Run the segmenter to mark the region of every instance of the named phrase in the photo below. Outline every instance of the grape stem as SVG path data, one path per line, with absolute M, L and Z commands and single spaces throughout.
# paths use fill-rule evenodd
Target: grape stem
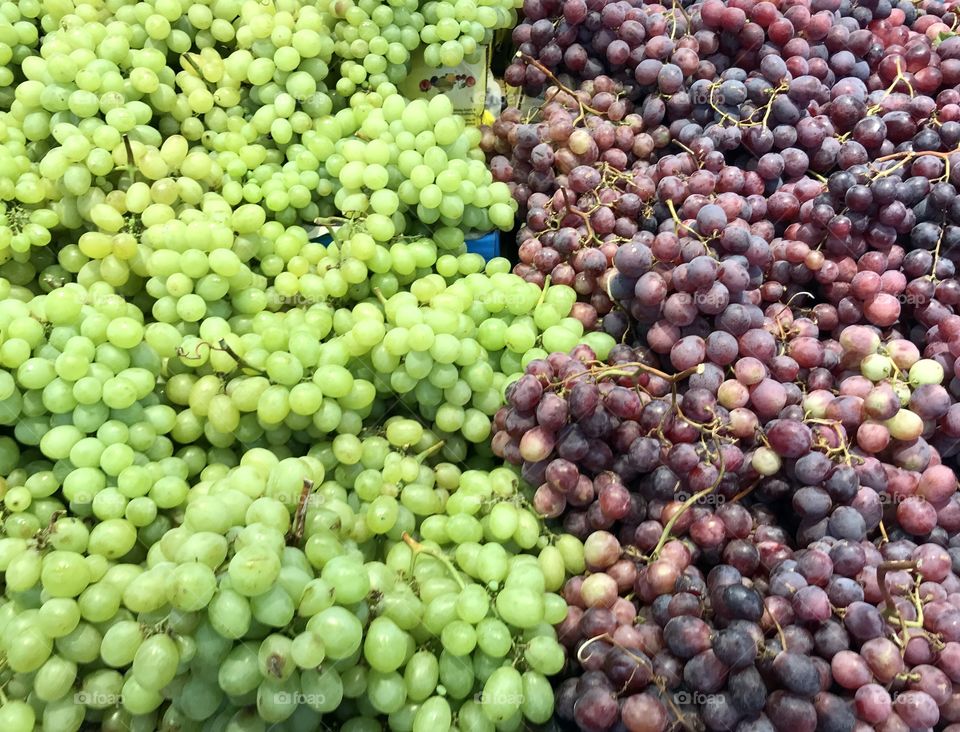
M 307 512 L 309 497 L 314 485 L 313 481 L 304 478 L 302 489 L 295 514 L 293 523 L 287 537 L 287 544 L 293 546 L 298 545 L 303 537 Z
M 884 92 L 884 97 L 888 97 L 902 80 L 909 90 L 909 96 L 912 97 L 916 94 L 909 82 L 904 76 L 899 59 L 895 63 L 897 73 L 892 82 Z M 867 109 L 867 115 L 874 115 L 882 109 L 881 104 L 876 104 Z
M 917 563 L 912 560 L 892 560 L 880 563 L 877 568 L 877 578 L 880 589 L 885 601 L 889 606 L 893 606 L 893 601 L 885 582 L 885 576 L 890 571 L 897 571 L 904 570 L 911 571 L 917 569 Z
M 237 362 L 237 364 L 258 374 L 263 374 L 262 370 L 254 367 L 248 363 L 234 351 L 224 338 L 221 338 L 218 345 L 221 351 L 226 353 Z
M 543 304 L 549 287 L 550 285 L 551 277 L 548 273 L 545 277 L 544 282 L 540 296 L 535 307 L 538 307 Z
M 623 651 L 637 661 L 643 664 L 653 671 L 653 666 L 649 658 L 644 654 L 637 653 L 616 641 L 610 634 L 605 632 L 585 640 L 577 652 L 577 659 L 582 665 L 583 661 L 582 654 L 587 647 L 598 641 L 605 641 Z
M 750 494 L 760 484 L 762 477 L 755 480 L 746 488 L 742 490 L 733 496 L 730 500 L 731 504 L 739 501 Z
M 212 93 L 216 91 L 217 89 L 216 85 L 206 79 L 198 66 L 195 62 L 192 57 L 195 54 L 189 53 L 184 53 L 181 57 L 186 64 L 196 73 L 197 77 L 203 80 L 208 90 Z
M 200 350 L 201 346 L 205 346 L 210 349 L 214 348 L 206 341 L 201 340 L 196 343 L 192 353 L 186 350 L 181 346 L 177 346 L 176 355 L 179 357 L 185 357 L 191 359 L 197 359 L 201 358 Z
M 717 481 L 712 485 L 692 495 L 684 502 L 673 516 L 666 523 L 657 544 L 649 555 L 652 560 L 656 559 L 668 539 L 672 529 L 681 516 L 697 502 L 708 496 L 716 490 L 724 474 L 722 463 Z
M 320 217 L 314 220 L 314 223 L 319 226 L 323 226 L 336 224 L 341 225 L 350 223 L 354 220 L 345 217 L 335 216 L 328 217 Z
M 881 546 L 884 544 L 889 543 L 889 538 L 885 528 L 884 522 L 881 520 L 879 523 L 878 528 L 880 532 L 881 536 Z
M 672 375 L 640 362 L 630 362 L 598 368 L 585 373 L 594 377 L 612 376 L 618 376 L 635 377 L 636 373 L 624 369 L 634 367 L 638 370 L 658 377 L 672 383 L 679 381 L 691 375 L 703 373 L 704 368 L 702 363 Z M 549 387 L 566 386 L 570 382 L 585 374 L 575 374 L 562 380 L 550 383 Z
M 606 632 L 586 639 L 577 651 L 577 659 L 583 666 L 583 652 L 590 645 L 599 641 L 605 641 L 648 668 L 656 686 L 664 692 L 664 698 L 672 709 L 679 723 L 692 732 L 695 728 L 685 720 L 685 716 L 666 692 L 666 688 L 661 677 L 656 675 L 652 662 L 645 654 L 636 652 L 632 649 L 625 647 Z M 625 691 L 629 681 L 620 692 Z M 633 673 L 637 673 L 635 668 Z
M 122 137 L 125 149 L 127 161 L 127 167 L 133 174 L 137 169 L 137 165 L 131 142 L 128 135 L 124 134 Z
M 698 164 L 698 168 L 702 164 L 700 160 L 698 155 L 690 148 L 681 142 L 675 140 L 673 143 L 685 151 L 689 154 L 694 157 Z
M 599 116 L 603 116 L 601 112 L 585 104 L 577 95 L 577 93 L 562 83 L 548 68 L 528 54 L 520 53 L 521 58 L 527 63 L 533 66 L 543 73 L 553 84 L 576 100 L 581 108 L 581 117 L 583 110 Z
M 445 441 L 441 440 L 421 452 L 415 457 L 421 464 L 426 459 L 440 450 L 445 445 Z
M 66 510 L 57 510 L 52 513 L 48 521 L 47 526 L 40 531 L 37 536 L 36 543 L 39 550 L 45 549 L 49 540 L 50 536 L 55 530 L 55 524 L 61 517 L 66 515 Z
M 680 229 L 685 229 L 689 232 L 696 238 L 702 242 L 705 241 L 698 231 L 683 223 L 678 216 L 675 206 L 672 200 L 668 198 L 665 202 L 676 225 Z
M 587 231 L 587 242 L 597 239 L 589 219 L 589 215 L 570 203 L 566 188 L 563 188 L 564 201 L 569 212 L 576 215 L 582 219 Z
M 900 628 L 900 645 L 904 650 L 910 638 L 909 628 L 923 628 L 924 622 L 922 604 L 916 592 L 912 593 L 917 614 L 917 618 L 914 622 L 905 620 L 898 605 L 893 601 L 885 581 L 887 571 L 898 571 L 902 570 L 913 571 L 918 568 L 917 561 L 907 560 L 881 562 L 877 569 L 877 581 L 884 599 L 885 608 L 884 613 L 891 622 L 896 622 Z M 891 617 L 894 613 L 896 617 Z
M 771 613 L 770 617 L 774 624 L 777 630 L 778 635 L 782 648 L 784 651 L 788 650 L 788 646 L 786 638 L 782 627 L 775 616 Z
M 402 535 L 403 541 L 414 551 L 414 559 L 421 555 L 426 555 L 435 559 L 443 564 L 456 582 L 462 591 L 466 586 L 463 580 L 449 559 L 440 552 L 424 545 L 412 538 L 409 533 L 405 532 Z

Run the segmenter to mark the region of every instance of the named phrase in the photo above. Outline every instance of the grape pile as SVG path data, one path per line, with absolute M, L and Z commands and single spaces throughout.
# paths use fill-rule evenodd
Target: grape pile
M 585 346 L 529 363 L 525 375 L 509 388 L 509 404 L 497 414 L 493 450 L 521 468 L 525 480 L 539 487 L 532 503 L 543 516 L 562 519 L 564 529 L 584 540 L 588 574 L 567 581 L 563 594 L 571 608 L 559 635 L 582 670 L 558 690 L 558 715 L 582 729 L 667 729 L 691 713 L 699 714 L 708 730 L 852 728 L 855 718 L 873 725 L 894 707 L 907 727 L 934 727 L 957 674 L 954 623 L 960 611 L 946 599 L 960 585 L 950 548 L 959 510 L 956 472 L 931 458 L 917 404 L 927 408 L 944 375 L 941 367 L 903 339 L 884 343 L 865 326 L 849 326 L 836 343 L 834 372 L 861 370 L 839 381 L 839 395 L 823 388 L 805 394 L 765 375 L 765 362 L 743 356 L 734 367 L 736 378 L 717 384 L 713 362 L 661 371 L 655 352 L 616 346 L 604 363 Z
M 323 9 L 292 1 L 272 9 L 255 2 L 183 9 L 176 1 L 142 6 L 142 12 L 120 4 L 99 9 L 83 4 L 72 12 L 53 16 L 53 28 L 43 36 L 44 54 L 31 56 L 38 28 L 13 16 L 6 34 L 16 85 L 0 116 L 3 164 L 0 178 L 0 275 L 21 287 L 37 279 L 46 290 L 73 279 L 86 287 L 105 281 L 155 318 L 190 332 L 203 317 L 229 318 L 234 309 L 247 313 L 281 309 L 290 298 L 343 298 L 350 286 L 370 279 L 364 262 L 373 259 L 376 274 L 409 275 L 409 260 L 401 246 L 396 267 L 390 255 L 394 235 L 439 237 L 442 248 L 461 255 L 464 232 L 512 227 L 515 208 L 508 190 L 484 169 L 477 130 L 465 128 L 445 97 L 408 103 L 388 81 L 346 100 L 327 88 L 336 86 L 331 18 Z M 311 245 L 309 231 L 319 216 L 338 228 L 346 218 L 374 238 L 376 245 L 355 244 L 359 257 L 343 270 L 337 251 Z M 420 269 L 437 263 L 420 256 Z M 297 289 L 306 276 L 307 293 Z M 266 302 L 254 293 L 270 292 Z
M 407 99 L 398 93 L 411 67 L 471 62 L 516 16 L 513 2 L 251 1 L 204 3 L 28 0 L 0 5 L 0 730 L 11 730 L 456 732 L 575 731 L 834 732 L 960 730 L 960 203 L 960 43 L 956 10 L 936 0 L 700 0 L 673 6 L 637 0 L 524 0 L 505 79 L 535 101 L 477 130 L 455 116 L 449 98 Z M 466 237 L 518 225 L 518 263 L 466 253 Z
M 544 103 L 530 115 L 509 108 L 483 137 L 494 175 L 510 185 L 525 214 L 515 272 L 530 281 L 571 283 L 584 324 L 624 340 L 605 357 L 584 346 L 530 362 L 494 421 L 493 449 L 537 487 L 533 505 L 584 541 L 587 572 L 563 588 L 571 609 L 559 632 L 572 660 L 556 698 L 560 722 L 580 730 L 767 730 L 952 729 L 957 723 L 957 640 L 958 418 L 960 336 L 956 190 L 960 148 L 956 60 L 960 46 L 946 29 L 957 17 L 943 5 L 749 2 L 709 0 L 682 9 L 623 1 L 557 3 L 529 0 L 513 37 L 519 50 L 507 79 Z
M 583 571 L 583 546 L 569 535 L 547 544 L 511 470 L 465 470 L 431 458 L 441 443 L 415 421 L 397 417 L 385 423 L 385 437 L 341 435 L 296 458 L 253 447 L 235 464 L 210 461 L 201 471 L 191 470 L 190 493 L 176 526 L 155 488 L 135 498 L 109 487 L 92 498 L 93 511 L 101 521 L 89 531 L 81 517 L 64 517 L 65 505 L 52 498 L 30 502 L 39 474 L 33 472 L 22 487 L 8 483 L 5 500 L 21 519 L 0 543 L 7 596 L 1 610 L 6 689 L 27 688 L 29 701 L 9 700 L 0 711 L 6 729 L 32 729 L 34 716 L 45 728 L 78 729 L 91 713 L 108 725 L 128 724 L 135 728 L 225 728 L 245 724 L 252 708 L 263 722 L 297 728 L 325 723 L 352 730 L 380 729 L 377 717 L 388 718 L 393 729 L 449 728 L 454 715 L 461 729 L 493 730 L 495 724 L 548 721 L 554 706 L 548 676 L 558 673 L 566 659 L 552 626 L 566 617 L 566 603 L 558 593 L 567 571 Z M 26 518 L 44 527 L 27 531 Z M 196 467 L 196 454 L 182 460 Z
M 501 406 L 503 390 L 530 359 L 571 348 L 584 341 L 606 354 L 615 343 L 603 333 L 584 334 L 580 321 L 567 315 L 577 295 L 564 285 L 541 289 L 506 271 L 496 260 L 485 267 L 479 255 L 441 256 L 437 268 L 451 277 L 450 285 L 438 271 L 418 278 L 406 289 L 389 294 L 378 291 L 349 307 L 317 302 L 278 312 L 265 311 L 233 322 L 206 317 L 197 336 L 189 336 L 162 354 L 174 361 L 164 387 L 166 399 L 179 408 L 177 419 L 184 429 L 180 442 L 204 438 L 216 446 L 255 445 L 264 437 L 281 445 L 292 439 L 308 447 L 328 432 L 358 434 L 366 423 L 377 422 L 402 405 L 432 424 L 445 441 L 444 450 L 450 460 L 464 460 L 468 443 L 482 445 L 489 439 L 492 417 Z M 157 323 L 158 332 L 174 334 L 171 325 Z M 357 235 L 344 244 L 356 244 Z
M 481 136 L 476 128 L 467 129 L 462 118 L 454 115 L 451 103 L 446 96 L 435 96 L 429 102 L 421 99 L 409 102 L 398 94 L 383 99 L 383 106 L 354 115 L 355 128 L 345 115 L 339 115 L 329 137 L 319 131 L 313 142 L 316 150 L 327 149 L 317 159 L 339 183 L 334 200 L 338 209 L 348 215 L 366 214 L 365 222 L 370 234 L 381 242 L 389 241 L 399 229 L 390 217 L 396 215 L 400 233 L 408 210 L 425 225 L 462 226 L 468 231 L 486 231 L 493 227 L 512 228 L 515 206 L 505 183 L 493 181 L 483 162 L 483 154 L 478 148 Z
M 567 662 L 555 628 L 568 613 L 562 583 L 585 568 L 580 540 L 545 528 L 532 505 L 533 492 L 488 449 L 492 418 L 529 360 L 585 344 L 606 355 L 616 343 L 570 316 L 577 293 L 562 284 L 543 289 L 509 272 L 509 262 L 466 254 L 465 235 L 513 226 L 516 207 L 508 187 L 485 170 L 480 131 L 455 118 L 448 98 L 406 100 L 396 92 L 421 45 L 427 64 L 457 63 L 514 21 L 511 3 L 306 3 L 294 0 L 191 3 L 169 0 L 0 3 L 0 566 L 0 730 L 313 730 L 513 730 L 553 718 L 553 678 Z
M 515 271 L 531 281 L 576 281 L 588 324 L 619 336 L 625 325 L 623 315 L 603 318 L 622 301 L 635 310 L 658 296 L 649 291 L 632 296 L 607 285 L 616 247 L 641 242 L 649 247 L 664 230 L 699 241 L 728 226 L 744 226 L 757 240 L 720 241 L 719 259 L 740 254 L 762 279 L 764 300 L 778 302 L 846 275 L 833 267 L 846 257 L 857 259 L 870 250 L 893 255 L 892 269 L 898 269 L 905 235 L 918 223 L 926 223 L 912 240 L 932 253 L 953 191 L 948 157 L 960 144 L 956 84 L 960 42 L 942 35 L 944 7 L 924 16 L 909 4 L 881 3 L 876 16 L 862 7 L 789 7 L 774 3 L 706 2 L 693 4 L 689 13 L 659 5 L 630 2 L 556 3 L 529 0 L 525 21 L 513 31 L 519 53 L 506 76 L 530 94 L 545 97 L 533 116 L 509 108 L 485 134 L 484 143 L 495 175 L 510 184 L 527 217 L 518 235 L 521 261 Z M 889 295 L 916 299 L 921 293 L 897 290 L 899 278 L 888 275 L 878 305 L 881 328 L 893 323 Z M 954 266 L 940 256 L 936 274 L 923 254 L 913 254 L 908 270 L 950 279 Z M 654 260 L 683 261 L 673 242 L 656 247 Z M 857 189 L 845 200 L 848 189 L 878 180 L 879 198 L 874 200 Z M 891 174 L 902 179 L 924 177 L 898 196 Z M 822 183 L 842 172 L 855 176 L 841 176 L 824 192 Z M 870 266 L 882 274 L 885 267 L 875 255 Z M 835 305 L 848 294 L 822 296 Z M 867 296 L 851 302 L 858 309 Z M 843 321 L 857 322 L 856 311 Z

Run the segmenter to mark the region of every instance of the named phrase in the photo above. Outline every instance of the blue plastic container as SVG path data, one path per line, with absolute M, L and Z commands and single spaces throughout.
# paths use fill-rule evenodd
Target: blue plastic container
M 473 253 L 480 254 L 487 262 L 500 256 L 500 231 L 494 231 L 489 233 L 475 238 L 468 239 L 465 241 L 468 253 Z M 311 241 L 320 243 L 325 245 L 330 244 L 333 240 L 331 233 L 325 231 L 311 237 Z
M 480 237 L 466 240 L 467 252 L 480 254 L 487 262 L 500 256 L 500 231 L 494 231 Z

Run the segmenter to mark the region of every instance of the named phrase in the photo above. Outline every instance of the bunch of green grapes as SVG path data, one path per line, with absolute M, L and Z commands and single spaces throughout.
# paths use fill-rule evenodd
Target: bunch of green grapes
M 541 289 L 508 272 L 506 260 L 493 260 L 482 273 L 478 255 L 437 259 L 439 272 L 416 279 L 408 288 L 389 294 L 378 290 L 359 302 L 347 299 L 340 308 L 323 301 L 250 315 L 238 314 L 228 319 L 209 317 L 180 346 L 178 359 L 169 363 L 170 378 L 164 390 L 171 403 L 187 408 L 177 415 L 194 439 L 203 435 L 216 446 L 247 445 L 266 436 L 283 441 L 291 439 L 307 444 L 332 432 L 360 434 L 366 420 L 376 420 L 399 405 L 431 422 L 446 441 L 449 459 L 467 454 L 467 444 L 483 445 L 490 434 L 491 418 L 501 406 L 505 387 L 522 372 L 528 361 L 585 342 L 606 355 L 615 343 L 607 334 L 584 334 L 581 322 L 569 315 L 577 294 L 565 285 Z M 318 287 L 333 282 L 325 277 Z
M 398 84 L 406 78 L 411 55 L 421 44 L 419 33 L 425 24 L 423 15 L 419 12 L 417 0 L 393 0 L 387 3 L 376 0 L 327 0 L 328 11 L 337 19 L 333 27 L 335 41 L 334 52 L 341 59 L 340 76 L 335 89 L 343 96 L 349 96 L 362 86 L 376 87 L 386 81 Z
M 41 14 L 41 3 L 37 0 L 25 0 L 15 3 L 8 0 L 0 4 L 0 110 L 8 110 L 13 100 L 13 91 L 16 83 L 22 80 L 20 68 L 26 57 L 36 54 L 39 44 L 40 36 L 35 20 Z
M 193 116 L 177 120 L 184 135 L 199 141 L 205 131 L 222 132 L 232 116 L 242 117 L 241 133 L 249 137 L 247 129 L 257 129 L 257 136 L 269 134 L 277 146 L 283 146 L 309 126 L 314 119 L 330 112 L 333 102 L 326 86 L 334 44 L 329 32 L 330 19 L 313 5 L 297 1 L 267 5 L 251 0 L 240 3 L 217 3 L 212 6 L 193 5 L 185 13 L 190 25 L 198 30 L 195 43 L 201 50 L 184 53 L 180 59 L 177 84 L 186 96 Z M 212 43 L 202 36 L 219 28 Z
M 9 427 L 22 452 L 12 468 L 6 459 L 4 504 L 10 513 L 4 524 L 7 535 L 22 538 L 35 534 L 55 512 L 68 509 L 71 516 L 106 521 L 127 521 L 133 532 L 148 531 L 163 511 L 178 509 L 187 498 L 188 478 L 198 473 L 211 457 L 232 462 L 229 455 L 212 453 L 201 447 L 176 448 L 186 443 L 182 419 L 162 398 L 158 387 L 166 375 L 161 350 L 174 351 L 182 336 L 174 329 L 155 324 L 144 327 L 142 313 L 102 283 L 87 290 L 71 283 L 40 296 L 19 299 L 21 293 L 2 281 L 4 298 L 0 306 L 0 423 Z
M 28 261 L 34 248 L 46 247 L 57 232 L 72 231 L 62 251 L 58 274 L 75 274 L 91 259 L 94 277 L 136 293 L 149 275 L 141 266 L 151 251 L 139 245 L 140 230 L 161 224 L 185 208 L 203 211 L 206 195 L 217 192 L 235 208 L 254 202 L 286 226 L 314 220 L 322 211 L 319 164 L 299 143 L 299 137 L 334 108 L 325 84 L 334 47 L 325 15 L 312 5 L 294 0 L 266 5 L 256 1 L 191 4 L 168 0 L 131 4 L 115 0 L 102 5 L 43 3 L 41 24 L 48 27 L 41 54 L 36 51 L 36 25 L 20 18 L 10 2 L 0 7 L 0 57 L 10 55 L 10 100 L 0 105 L 0 257 Z M 205 228 L 220 223 L 213 219 L 199 223 Z
M 437 266 L 442 266 L 446 272 L 465 275 L 482 271 L 507 271 L 502 261 L 491 266 L 478 255 L 467 255 L 462 231 L 451 227 L 438 229 L 429 236 L 399 236 L 388 242 L 376 242 L 366 229 L 363 219 L 333 227 L 332 241 L 324 245 L 314 241 L 305 244 L 295 256 L 284 261 L 284 271 L 274 277 L 266 291 L 268 303 L 281 303 L 285 306 L 304 305 L 332 298 L 357 302 L 373 297 L 390 297 L 401 289 L 407 288 L 416 280 L 436 271 Z
M 569 535 L 546 539 L 512 469 L 466 470 L 437 460 L 437 436 L 411 419 L 387 420 L 383 434 L 356 440 L 346 435 L 316 445 L 303 457 L 286 456 L 283 448 L 246 450 L 233 465 L 209 463 L 196 477 L 178 525 L 139 538 L 126 519 L 88 523 L 52 514 L 49 525 L 28 536 L 0 538 L 0 567 L 6 588 L 0 604 L 0 644 L 6 659 L 0 721 L 12 732 L 43 726 L 72 732 L 95 719 L 127 724 L 129 729 L 226 729 L 250 719 L 252 708 L 260 722 L 286 729 L 316 729 L 321 723 L 356 732 L 378 729 L 512 730 L 549 720 L 554 698 L 548 678 L 561 670 L 566 659 L 553 627 L 568 611 L 559 592 L 568 574 L 584 571 L 583 545 Z
M 324 246 L 310 243 L 305 228 L 268 219 L 264 206 L 241 201 L 234 206 L 218 192 L 203 193 L 195 179 L 182 176 L 157 180 L 152 186 L 138 180 L 121 195 L 90 197 L 97 202 L 88 210 L 97 230 L 82 233 L 75 244 L 68 244 L 57 253 L 60 267 L 85 287 L 101 281 L 117 287 L 156 321 L 177 326 L 184 334 L 194 334 L 205 317 L 225 318 L 283 307 L 285 303 L 273 291 L 273 280 L 308 274 L 325 255 Z M 206 176 L 220 169 L 215 159 L 202 152 L 191 151 L 182 165 Z M 180 142 L 186 150 L 184 138 L 177 136 L 165 140 L 162 152 Z M 223 189 L 229 196 L 229 183 Z
M 510 0 L 467 0 L 418 2 L 414 0 L 328 0 L 327 8 L 337 20 L 333 28 L 335 39 L 334 52 L 341 59 L 339 79 L 336 88 L 341 95 L 349 96 L 359 88 L 375 88 L 386 80 L 399 85 L 408 75 L 412 55 L 422 47 L 424 63 L 432 67 L 448 66 L 454 67 L 465 61 L 479 62 L 483 45 L 491 44 L 495 30 L 511 28 L 516 24 L 515 4 Z
M 492 43 L 494 31 L 515 27 L 517 20 L 514 1 L 510 0 L 487 0 L 481 3 L 474 0 L 429 0 L 421 4 L 421 10 L 426 24 L 419 30 L 424 49 L 424 62 L 431 67 L 454 67 L 465 61 L 475 63 L 480 61 L 480 51 L 482 46 Z
M 493 181 L 479 146 L 480 130 L 465 125 L 463 119 L 453 114 L 451 102 L 444 96 L 409 101 L 399 95 L 377 96 L 382 107 L 363 106 L 339 113 L 305 143 L 323 165 L 326 173 L 336 181 L 335 201 L 337 208 L 347 216 L 364 217 L 367 231 L 379 242 L 388 241 L 411 225 L 459 227 L 468 231 L 508 230 L 512 227 L 517 206 L 506 184 Z

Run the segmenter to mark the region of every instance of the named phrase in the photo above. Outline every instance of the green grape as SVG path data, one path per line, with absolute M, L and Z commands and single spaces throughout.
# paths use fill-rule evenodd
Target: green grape
M 144 689 L 158 691 L 172 681 L 175 675 L 179 661 L 179 655 L 176 644 L 168 635 L 158 634 L 149 637 L 141 643 L 136 651 L 132 664 L 132 672 L 135 679 Z
M 521 704 L 521 709 L 525 718 L 536 724 L 542 724 L 548 722 L 553 715 L 554 705 L 554 693 L 549 681 L 543 674 L 533 671 L 525 671 L 522 676 L 522 692 L 523 700 Z
M 944 373 L 942 366 L 937 362 L 930 359 L 920 359 L 910 367 L 908 376 L 910 384 L 914 387 L 932 384 L 939 384 L 943 381 Z
M 271 627 L 284 627 L 292 620 L 296 610 L 293 600 L 280 585 L 276 585 L 266 592 L 251 599 L 250 604 L 253 616 L 258 622 Z
M 474 669 L 469 659 L 455 656 L 443 650 L 439 659 L 439 674 L 440 682 L 445 688 L 449 696 L 455 699 L 464 699 L 473 691 L 475 682 Z
M 280 569 L 280 561 L 276 554 L 265 548 L 254 546 L 248 546 L 238 551 L 231 560 L 228 569 L 234 588 L 238 593 L 251 597 L 262 594 L 268 590 L 278 577 Z
M 411 701 L 422 702 L 435 692 L 439 678 L 439 664 L 435 655 L 429 651 L 423 650 L 414 654 L 406 664 L 404 670 L 404 679 L 406 684 L 407 696 Z
M 261 675 L 268 679 L 285 681 L 293 676 L 296 666 L 292 656 L 292 641 L 285 636 L 274 634 L 268 636 L 261 642 L 258 654 L 258 664 Z
M 455 656 L 465 656 L 472 652 L 477 643 L 477 632 L 471 624 L 460 620 L 455 620 L 445 626 L 441 632 L 441 641 L 445 649 Z
M 20 592 L 27 591 L 40 581 L 43 564 L 40 553 L 32 548 L 12 558 L 8 564 L 5 576 L 7 589 L 12 592 Z
M 34 689 L 38 697 L 46 702 L 51 702 L 65 697 L 70 691 L 77 677 L 77 665 L 73 662 L 62 659 L 56 656 L 51 656 L 38 671 L 33 683 Z
M 143 632 L 138 623 L 131 621 L 121 621 L 108 628 L 103 637 L 100 650 L 101 657 L 106 664 L 115 668 L 120 668 L 128 665 L 132 662 L 139 647 L 144 641 Z
M 430 732 L 430 730 L 449 730 L 451 723 L 452 711 L 449 703 L 446 698 L 439 696 L 433 696 L 425 701 L 420 707 L 415 716 L 413 726 L 413 732 Z
M 477 625 L 477 644 L 482 651 L 489 656 L 499 658 L 506 656 L 513 644 L 512 635 L 507 625 L 502 621 L 496 618 L 486 618 Z
M 492 732 L 495 728 L 494 723 L 483 713 L 481 704 L 473 700 L 466 700 L 458 711 L 457 716 L 460 730 L 475 730 L 478 732 Z
M 53 649 L 53 641 L 38 629 L 31 629 L 25 628 L 24 631 L 9 639 L 6 650 L 7 664 L 15 673 L 28 673 L 38 670 L 50 656 Z
M 494 671 L 486 681 L 483 687 L 481 700 L 484 714 L 493 722 L 504 722 L 517 712 L 523 702 L 523 680 L 520 673 L 515 669 L 509 666 L 503 666 Z
M 193 562 L 179 565 L 170 572 L 167 581 L 167 599 L 174 608 L 188 612 L 194 612 L 207 608 L 216 590 L 217 584 L 216 577 L 212 569 L 205 564 Z
M 35 714 L 34 710 L 30 705 L 23 701 L 15 700 L 8 700 L 0 706 L 0 724 L 2 728 L 11 732 L 30 732 L 34 729 L 35 719 Z
M 312 669 L 303 671 L 301 675 L 301 686 L 304 696 L 304 703 L 314 711 L 320 713 L 326 713 L 335 710 L 340 704 L 343 697 L 343 684 L 339 674 L 335 668 L 329 667 L 321 667 L 317 670 Z
M 366 698 L 374 709 L 383 714 L 390 714 L 399 710 L 406 701 L 406 687 L 402 676 L 396 672 L 385 673 L 374 670 L 369 673 L 366 694 Z
M 76 601 L 70 598 L 51 598 L 42 604 L 38 611 L 37 620 L 38 628 L 49 637 L 56 639 L 69 634 L 76 628 L 81 618 L 81 612 Z
M 367 630 L 364 642 L 364 656 L 372 668 L 382 673 L 388 673 L 398 670 L 403 663 L 406 655 L 406 635 L 389 617 L 379 617 L 374 619 Z
M 292 657 L 297 666 L 303 669 L 317 668 L 323 661 L 326 655 L 324 642 L 320 636 L 311 631 L 305 631 L 294 638 L 291 650 Z
M 115 616 L 121 604 L 121 592 L 110 584 L 102 583 L 96 583 L 87 587 L 80 596 L 78 604 L 84 619 L 91 622 L 106 622 Z
M 336 606 L 325 609 L 311 618 L 307 625 L 308 629 L 318 633 L 325 641 L 327 657 L 337 660 L 349 657 L 360 648 L 362 637 L 362 628 L 360 622 L 354 615 L 344 608 Z

